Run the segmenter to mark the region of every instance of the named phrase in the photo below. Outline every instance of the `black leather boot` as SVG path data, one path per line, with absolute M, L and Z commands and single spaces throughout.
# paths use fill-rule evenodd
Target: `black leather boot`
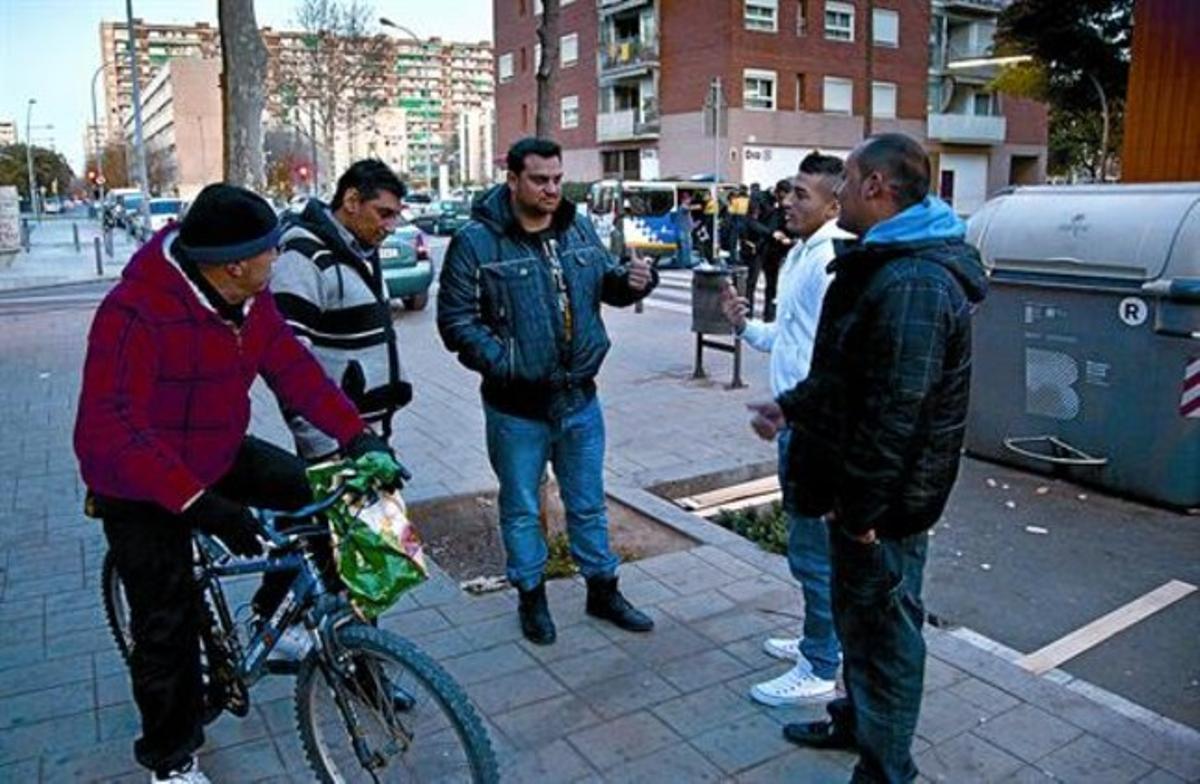
M 549 610 L 545 592 L 545 583 L 543 579 L 533 588 L 527 591 L 518 589 L 519 597 L 519 615 L 523 634 L 530 641 L 539 645 L 550 645 L 556 641 L 556 630 Z
M 647 632 L 653 629 L 654 624 L 652 619 L 631 605 L 618 589 L 618 581 L 615 576 L 591 578 L 587 580 L 587 595 L 586 612 L 590 615 L 606 620 L 627 631 L 638 632 Z

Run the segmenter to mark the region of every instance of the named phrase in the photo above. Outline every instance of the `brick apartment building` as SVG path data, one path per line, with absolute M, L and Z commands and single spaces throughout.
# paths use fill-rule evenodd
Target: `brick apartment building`
M 988 193 L 1011 182 L 1041 180 L 1045 169 L 1045 108 L 1005 98 L 975 97 L 987 82 L 987 70 L 945 71 L 958 52 L 929 35 L 933 28 L 955 44 L 966 34 L 972 56 L 988 47 L 1003 0 L 874 0 L 870 79 L 868 73 L 866 0 L 565 0 L 560 15 L 561 60 L 553 97 L 568 176 L 572 181 L 613 177 L 652 179 L 711 174 L 719 155 L 722 179 L 767 184 L 794 173 L 801 158 L 814 148 L 845 155 L 863 136 L 869 106 L 873 132 L 902 131 L 927 143 L 939 167 L 935 182 L 962 213 L 973 211 Z M 496 62 L 497 153 L 534 129 L 540 0 L 493 0 Z M 728 111 L 719 151 L 703 132 L 705 104 L 713 78 L 720 78 Z M 934 135 L 928 134 L 930 110 L 937 115 L 961 115 L 933 122 Z M 992 119 L 975 120 L 975 113 L 986 111 Z
M 383 49 L 363 47 L 382 62 L 377 82 L 369 87 L 371 101 L 363 100 L 363 113 L 337 127 L 331 149 L 323 152 L 333 157 L 335 171 L 354 157 L 373 154 L 420 178 L 450 162 L 479 182 L 490 178 L 492 171 L 480 162 L 478 151 L 492 146 L 493 58 L 489 42 L 449 42 L 436 37 L 418 41 L 387 35 Z M 171 61 L 184 58 L 220 61 L 221 47 L 218 27 L 203 22 L 187 25 L 158 23 L 134 19 L 134 36 L 143 91 Z M 132 112 L 132 74 L 128 58 L 129 30 L 124 22 L 102 22 L 99 27 L 106 111 L 105 123 L 108 138 L 122 138 Z M 260 31 L 268 54 L 266 123 L 284 128 L 309 127 L 287 101 L 290 90 L 283 88 L 285 65 L 304 62 L 304 53 L 313 38 L 301 31 L 264 28 Z M 486 136 L 483 142 L 466 148 L 471 160 L 454 161 L 463 151 L 455 139 L 464 123 L 475 130 L 474 136 Z M 290 72 L 304 74 L 304 67 L 292 67 Z

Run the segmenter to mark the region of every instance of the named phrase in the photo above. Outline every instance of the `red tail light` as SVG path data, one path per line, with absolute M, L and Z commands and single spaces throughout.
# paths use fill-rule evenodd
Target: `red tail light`
M 427 245 L 423 234 L 419 232 L 416 236 L 415 248 L 418 260 L 429 260 L 429 254 Z

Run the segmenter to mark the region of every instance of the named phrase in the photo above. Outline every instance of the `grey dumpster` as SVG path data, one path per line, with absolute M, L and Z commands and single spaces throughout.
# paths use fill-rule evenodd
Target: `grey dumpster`
M 966 446 L 973 454 L 1174 507 L 1200 508 L 1200 182 L 1164 185 L 1022 187 L 991 200 L 970 221 L 967 240 L 978 247 L 991 273 L 990 294 L 975 318 L 972 392 Z

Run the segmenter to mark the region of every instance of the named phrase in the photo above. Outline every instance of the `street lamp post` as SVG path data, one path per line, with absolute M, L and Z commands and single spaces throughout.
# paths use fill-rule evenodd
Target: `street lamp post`
M 103 203 L 105 179 L 103 171 L 102 156 L 99 134 L 98 114 L 96 94 L 96 81 L 99 75 L 113 63 L 105 62 L 95 71 L 91 80 L 91 97 L 93 121 L 93 145 L 97 171 L 97 182 L 99 189 L 99 200 Z
M 1084 72 L 1097 91 L 1100 101 L 1103 121 L 1101 147 L 1100 165 L 1100 183 L 1104 183 L 1106 179 L 1110 122 L 1108 104 L 1104 90 L 1098 79 L 1091 72 Z
M 28 181 L 30 200 L 35 219 L 40 222 L 40 210 L 38 205 L 36 181 L 34 172 L 32 152 L 31 122 L 32 108 L 36 103 L 36 99 L 30 98 L 27 103 L 26 142 Z
M 136 155 L 140 182 L 141 198 L 139 206 L 139 219 L 149 235 L 149 196 L 148 177 L 142 125 L 140 81 L 132 5 L 132 0 L 126 0 L 128 42 L 129 56 L 132 78 L 132 97 L 134 121 Z
M 429 124 L 428 99 L 422 113 L 426 120 L 425 147 L 425 158 L 428 187 L 433 190 L 433 164 Z M 382 17 L 378 20 L 382 26 L 396 29 L 409 36 L 422 50 L 425 45 L 421 38 L 408 28 L 394 22 L 386 17 Z

